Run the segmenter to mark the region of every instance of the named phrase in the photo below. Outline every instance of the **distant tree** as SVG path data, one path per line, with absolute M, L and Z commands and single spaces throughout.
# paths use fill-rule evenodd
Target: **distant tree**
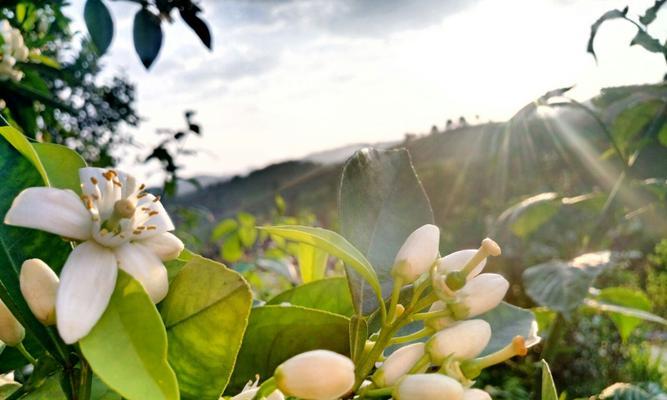
M 453 123 L 452 119 L 447 119 L 445 127 L 445 130 L 449 130 L 453 128 Z
M 464 116 L 460 116 L 458 122 L 459 127 L 463 127 L 468 125 L 468 124 L 465 117 Z
M 430 133 L 432 135 L 439 133 L 438 127 L 435 125 L 434 124 L 431 128 Z

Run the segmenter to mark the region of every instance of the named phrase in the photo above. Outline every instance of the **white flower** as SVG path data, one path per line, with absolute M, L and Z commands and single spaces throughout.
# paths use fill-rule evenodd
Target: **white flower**
M 509 283 L 505 278 L 498 274 L 488 273 L 484 273 L 475 277 L 466 283 L 464 287 L 458 292 L 457 296 L 467 308 L 467 316 L 468 318 L 477 316 L 489 311 L 499 305 L 509 288 Z
M 439 228 L 434 225 L 426 224 L 411 233 L 397 253 L 392 274 L 396 277 L 402 278 L 404 284 L 413 282 L 421 275 L 427 272 L 438 256 L 439 250 L 439 241 L 440 233 Z
M 441 365 L 447 357 L 451 357 L 457 360 L 464 360 L 471 359 L 480 354 L 489 343 L 491 336 L 491 326 L 484 320 L 477 319 L 459 322 L 454 325 L 439 332 L 432 337 L 426 344 L 426 350 L 431 358 L 431 362 L 436 365 Z
M 409 372 L 412 367 L 425 355 L 425 347 L 424 343 L 415 343 L 403 347 L 397 350 L 388 357 L 374 376 L 373 380 L 377 386 L 381 387 L 392 386 L 403 376 Z
M 241 392 L 235 396 L 230 399 L 232 400 L 253 400 L 255 396 L 259 390 L 258 384 L 259 380 L 259 376 L 257 376 L 257 380 L 253 383 L 252 381 L 248 382 Z M 276 389 L 267 397 L 262 398 L 268 400 L 285 400 L 284 395 L 280 391 Z M 219 398 L 222 400 L 223 397 Z
M 115 286 L 118 267 L 128 273 L 140 282 L 155 304 L 166 296 L 168 289 L 167 271 L 162 262 L 177 255 L 183 248 L 183 243 L 168 232 L 174 229 L 174 225 L 157 197 L 144 192 L 145 186 L 137 184 L 134 178 L 130 175 L 100 168 L 82 168 L 79 172 L 83 194 L 80 198 L 73 191 L 44 187 L 28 188 L 20 193 L 14 201 L 5 218 L 7 224 L 42 230 L 81 242 L 70 254 L 61 273 L 56 302 L 56 315 L 58 331 L 65 342 L 71 344 L 88 334 L 106 308 Z
M 25 45 L 21 32 L 17 29 L 12 27 L 7 20 L 0 21 L 0 34 L 3 40 L 2 51 L 0 51 L 0 79 L 11 79 L 17 81 L 21 80 L 23 76 L 23 72 L 13 68 L 17 61 L 24 62 L 28 60 L 29 54 L 29 50 Z
M 0 340 L 9 346 L 15 346 L 21 343 L 25 336 L 25 330 L 1 299 L 0 302 Z
M 311 400 L 332 400 L 337 399 L 349 392 L 353 388 L 355 380 L 354 364 L 349 358 L 328 350 L 314 350 L 297 355 L 282 363 L 276 370 L 274 375 L 278 389 L 286 395 Z
M 445 274 L 449 272 L 460 271 L 471 258 L 477 253 L 478 249 L 467 249 L 454 252 L 443 257 L 438 260 L 438 272 L 441 274 Z M 486 264 L 486 259 L 484 259 L 478 264 L 467 278 L 469 280 L 478 275 L 482 271 Z
M 463 399 L 461 400 L 492 400 L 491 396 L 486 392 L 480 389 L 466 389 L 463 394 Z
M 447 376 L 435 373 L 431 374 L 421 374 L 409 375 L 402 379 L 393 392 L 393 398 L 397 400 L 463 400 L 463 388 L 459 382 Z
M 30 259 L 25 261 L 22 265 L 20 273 L 20 290 L 29 307 L 37 319 L 43 324 L 48 326 L 56 324 L 55 306 L 57 290 L 59 285 L 59 279 L 53 270 L 45 263 L 39 259 Z

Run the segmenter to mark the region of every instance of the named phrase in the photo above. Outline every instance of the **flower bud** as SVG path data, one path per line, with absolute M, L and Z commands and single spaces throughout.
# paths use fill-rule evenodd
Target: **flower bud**
M 1 299 L 0 302 L 0 340 L 9 346 L 15 346 L 21 343 L 25 336 L 25 330 Z
M 397 350 L 388 357 L 379 369 L 374 375 L 373 380 L 375 384 L 379 387 L 393 386 L 401 377 L 409 372 L 412 368 L 425 354 L 425 347 L 424 343 L 415 343 L 403 347 Z
M 355 381 L 354 364 L 349 358 L 327 350 L 314 350 L 297 355 L 282 363 L 276 370 L 274 376 L 278 388 L 285 395 L 314 400 L 333 400 L 343 396 L 353 388 Z
M 438 255 L 440 231 L 435 225 L 427 224 L 419 228 L 409 235 L 396 256 L 392 276 L 403 279 L 403 283 L 412 283 L 421 275 L 428 272 Z
M 439 332 L 430 339 L 426 345 L 426 350 L 429 354 L 431 358 L 431 362 L 436 365 L 441 365 L 447 357 L 452 357 L 457 360 L 461 360 L 472 359 L 481 353 L 488 344 L 491 337 L 491 327 L 486 321 L 477 319 L 460 322 Z
M 398 385 L 393 391 L 392 395 L 395 400 L 463 400 L 463 388 L 459 382 L 450 377 L 435 373 L 430 374 L 421 374 L 409 375 L 402 379 Z
M 492 400 L 491 396 L 486 392 L 480 389 L 466 389 L 463 394 L 463 399 L 461 400 Z
M 441 274 L 445 274 L 461 270 L 472 257 L 477 253 L 478 249 L 467 249 L 454 252 L 443 257 L 438 260 L 438 272 Z M 486 259 L 482 259 L 482 261 L 477 264 L 467 278 L 469 280 L 480 274 L 486 264 Z
M 509 283 L 505 278 L 498 274 L 488 273 L 483 273 L 472 279 L 459 291 L 459 295 L 462 300 L 463 305 L 467 308 L 467 318 L 475 317 L 493 309 L 501 302 L 509 288 Z
M 55 324 L 55 307 L 56 295 L 59 283 L 59 279 L 53 270 L 45 263 L 39 259 L 30 259 L 23 262 L 20 274 L 20 289 L 29 307 L 37 319 L 43 324 L 47 326 Z
M 450 317 L 446 316 L 432 318 L 425 320 L 425 325 L 435 331 L 439 331 L 457 322 Z M 431 306 L 428 313 L 435 312 L 440 312 L 446 309 L 445 303 L 441 301 L 435 301 Z

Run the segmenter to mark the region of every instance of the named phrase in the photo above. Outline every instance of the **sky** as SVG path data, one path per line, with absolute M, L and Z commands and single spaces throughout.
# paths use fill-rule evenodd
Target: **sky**
M 206 49 L 175 12 L 173 24 L 164 26 L 165 39 L 158 59 L 148 72 L 143 68 L 132 47 L 132 19 L 139 6 L 129 2 L 108 2 L 117 28 L 110 50 L 102 59 L 106 67 L 102 80 L 123 73 L 137 85 L 137 108 L 144 121 L 133 133 L 139 146 L 125 153 L 120 166 L 142 173 L 149 181 L 159 180 L 157 164 L 137 165 L 136 158 L 144 157 L 161 138 L 154 132 L 159 128 L 182 128 L 184 110 L 195 110 L 204 135 L 188 139 L 187 146 L 200 152 L 196 157 L 183 157 L 183 176 L 239 174 L 278 161 L 295 158 L 351 143 L 401 140 L 405 133 L 425 133 L 434 125 L 443 127 L 448 118 L 456 119 L 463 114 L 468 120 L 507 120 L 525 104 L 554 88 L 576 85 L 571 94 L 580 101 L 592 97 L 602 87 L 660 81 L 665 71 L 664 58 L 628 45 L 636 30 L 630 24 L 612 20 L 600 29 L 596 43 L 597 64 L 585 50 L 591 24 L 606 10 L 625 7 L 626 2 L 610 0 L 203 0 L 201 4 L 213 35 L 213 52 Z M 86 31 L 82 21 L 84 0 L 75 0 L 65 12 L 75 20 L 75 29 Z M 667 12 L 663 11 L 650 32 L 663 39 L 667 33 Z M 630 15 L 641 14 L 653 1 L 633 0 Z

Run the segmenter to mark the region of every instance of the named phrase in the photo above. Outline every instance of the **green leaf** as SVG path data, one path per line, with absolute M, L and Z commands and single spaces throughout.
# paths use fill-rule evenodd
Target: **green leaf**
M 16 20 L 20 23 L 22 23 L 25 19 L 27 11 L 27 4 L 23 3 L 18 3 L 16 6 Z
M 231 381 L 227 392 L 237 394 L 249 380 L 254 380 L 257 373 L 263 379 L 269 378 L 280 363 L 295 355 L 308 351 L 318 349 L 325 349 L 337 352 L 349 356 L 349 341 L 348 337 L 349 319 L 335 314 L 317 310 L 294 306 L 272 306 L 254 308 L 251 313 L 249 322 Z
M 237 261 L 243 257 L 244 253 L 240 239 L 237 231 L 232 234 L 227 236 L 222 245 L 220 249 L 220 255 L 223 260 L 233 263 Z
M 542 373 L 541 396 L 541 400 L 557 400 L 559 399 L 558 395 L 548 363 L 544 360 L 541 360 Z
M 356 364 L 363 354 L 368 336 L 368 325 L 365 317 L 357 315 L 353 315 L 350 320 L 349 332 L 350 350 L 350 357 Z
M 499 350 L 511 343 L 513 338 L 517 336 L 521 336 L 527 338 L 536 333 L 536 320 L 532 311 L 514 306 L 503 301 L 501 304 L 492 310 L 478 317 L 486 321 L 491 325 L 492 335 L 490 342 L 482 353 L 482 356 L 490 354 Z
M 646 294 L 640 290 L 622 287 L 611 287 L 600 290 L 597 299 L 602 302 L 624 307 L 640 312 L 650 312 L 652 307 L 652 303 Z M 627 340 L 634 329 L 642 322 L 642 318 L 637 317 L 621 313 L 611 312 L 610 317 L 617 327 L 623 341 Z
M 268 305 L 279 305 L 286 303 L 293 305 L 326 311 L 336 314 L 347 316 L 353 315 L 354 311 L 351 298 L 345 277 L 336 277 L 311 282 L 288 290 L 276 296 L 267 302 Z
M 182 399 L 212 399 L 217 400 L 229 381 L 248 321 L 252 299 L 251 291 L 241 275 L 216 262 L 194 255 L 180 271 L 172 283 L 168 295 L 161 305 L 161 314 L 166 326 L 169 345 L 169 362 L 177 375 Z
M 411 162 L 407 149 L 389 150 L 363 149 L 355 154 L 345 165 L 340 187 L 340 205 L 341 231 L 343 236 L 366 256 L 374 268 L 382 287 L 382 292 L 384 299 L 391 294 L 393 280 L 391 272 L 396 254 L 408 236 L 416 229 L 425 224 L 432 224 L 434 220 L 429 200 Z M 357 310 L 366 314 L 370 313 L 378 307 L 378 301 L 358 274 L 349 270 L 348 264 L 348 277 Z
M 632 384 L 626 383 L 616 383 L 604 389 L 597 398 L 601 400 L 662 400 L 667 394 L 659 389 L 655 390 L 659 393 L 650 392 Z
M 212 240 L 216 241 L 233 232 L 238 229 L 238 223 L 233 219 L 229 218 L 221 221 L 213 230 L 211 236 Z
M 644 14 L 638 19 L 642 24 L 646 26 L 652 23 L 657 17 L 657 13 L 662 6 L 667 2 L 667 0 L 655 0 L 654 4 L 646 10 Z
M 665 49 L 658 39 L 654 38 L 642 29 L 638 29 L 636 36 L 632 40 L 630 44 L 631 46 L 635 45 L 639 45 L 650 52 L 659 53 L 661 54 L 665 52 Z
M 114 32 L 114 25 L 109 11 L 105 4 L 100 0 L 87 0 L 84 9 L 84 19 L 93 43 L 97 49 L 100 55 L 105 54 L 113 38 Z
M 564 314 L 566 318 L 581 304 L 588 293 L 590 287 L 597 276 L 604 268 L 610 264 L 610 252 L 602 252 L 585 254 L 568 262 L 554 260 L 528 268 L 523 273 L 523 282 L 527 293 L 537 304 L 548 307 Z
M 70 189 L 79 194 L 81 190 L 78 172 L 80 168 L 86 167 L 86 163 L 80 155 L 74 151 L 62 145 L 47 143 L 31 143 L 43 165 L 49 179 L 51 186 L 64 189 Z
M 179 399 L 178 386 L 174 372 L 167 363 L 167 336 L 158 312 L 140 283 L 119 269 L 117 283 L 106 311 L 88 335 L 79 342 L 82 353 L 90 364 L 93 370 L 105 384 L 129 400 L 162 399 Z
M 375 271 L 365 256 L 344 238 L 337 233 L 322 228 L 318 228 L 294 225 L 285 225 L 260 228 L 273 235 L 281 236 L 286 239 L 311 245 L 320 249 L 338 258 L 344 262 L 365 280 L 369 284 L 376 296 L 378 301 L 382 301 L 382 293 L 378 279 Z
M 598 29 L 604 22 L 608 20 L 621 18 L 625 18 L 628 11 L 628 7 L 626 7 L 622 10 L 618 10 L 616 9 L 608 11 L 601 16 L 591 27 L 591 30 L 587 46 L 587 52 L 592 54 L 597 62 L 597 57 L 594 48 L 594 41 L 597 34 Z
M 35 230 L 0 224 L 0 285 L 0 297 L 16 317 L 42 348 L 50 351 L 60 361 L 64 361 L 45 328 L 37 321 L 28 307 L 19 289 L 18 275 L 23 261 L 30 258 L 41 258 L 55 270 L 59 271 L 71 249 L 68 244 L 56 236 Z M 3 220 L 13 200 L 23 189 L 34 186 L 44 186 L 46 174 L 39 159 L 29 142 L 16 130 L 8 126 L 0 127 L 0 184 L 0 222 Z M 40 166 L 44 174 L 39 173 L 36 165 Z
M 508 224 L 512 233 L 521 238 L 525 238 L 537 230 L 543 225 L 551 220 L 559 210 L 561 206 L 561 200 L 557 193 L 548 192 L 532 196 L 523 200 L 506 210 L 499 216 L 498 221 L 500 223 Z
M 613 121 L 611 128 L 611 132 L 614 139 L 623 152 L 633 151 L 639 144 L 632 141 L 643 132 L 654 120 L 660 116 L 664 102 L 659 100 L 650 100 L 637 103 L 624 109 Z
M 27 394 L 20 398 L 26 400 L 67 400 L 67 398 L 61 387 L 60 383 L 61 375 L 59 374 L 54 374 L 49 377 L 43 384 Z
M 162 40 L 163 36 L 159 17 L 155 15 L 143 7 L 135 16 L 133 28 L 133 39 L 135 49 L 143 64 L 147 69 L 151 66 L 158 55 L 162 44 Z
M 597 311 L 612 313 L 624 316 L 665 325 L 667 325 L 667 319 L 664 318 L 651 313 L 633 308 L 625 307 L 607 303 L 599 302 L 592 299 L 585 299 L 585 305 Z
M 101 381 L 97 376 L 93 376 L 91 388 L 91 400 L 122 400 L 121 396 L 112 390 Z
M 327 265 L 328 257 L 327 253 L 311 245 L 300 243 L 298 246 L 298 250 L 297 257 L 300 273 L 303 283 L 307 283 L 324 278 Z

